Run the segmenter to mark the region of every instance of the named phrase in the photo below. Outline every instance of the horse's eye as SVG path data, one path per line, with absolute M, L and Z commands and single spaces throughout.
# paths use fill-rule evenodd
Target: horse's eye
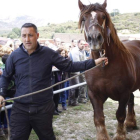
M 102 19 L 105 19 L 106 18 L 104 14 L 102 17 Z

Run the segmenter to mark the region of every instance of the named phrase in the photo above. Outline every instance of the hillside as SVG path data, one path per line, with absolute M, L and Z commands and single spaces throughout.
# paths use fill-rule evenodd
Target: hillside
M 115 28 L 116 28 L 118 33 L 126 33 L 124 34 L 129 33 L 127 34 L 133 33 L 131 34 L 139 33 L 140 31 L 140 13 L 128 13 L 126 14 L 121 14 L 114 16 L 116 17 L 111 17 L 113 24 L 114 22 Z M 40 36 L 40 37 L 45 38 L 52 38 L 54 33 L 80 33 L 80 30 L 78 28 L 78 22 L 74 22 L 70 21 L 65 23 L 59 24 L 48 24 L 47 26 L 41 27 L 39 28 Z
M 123 14 L 117 15 L 114 17 L 112 17 L 112 22 L 114 23 L 115 27 L 117 30 L 117 31 L 121 33 L 122 31 L 122 34 L 124 30 L 127 30 L 129 34 L 130 33 L 135 33 L 133 34 L 138 33 L 140 33 L 140 13 L 126 13 L 128 14 Z
M 11 20 L 1 20 L 0 18 L 0 36 L 7 36 L 8 34 L 12 29 L 13 28 L 17 27 L 19 28 L 26 22 L 30 22 L 35 23 L 38 27 L 41 39 L 42 38 L 53 38 L 54 33 L 80 33 L 80 31 L 78 28 L 78 22 L 70 21 L 64 23 L 58 24 L 54 24 L 48 23 L 46 19 L 38 19 L 28 16 L 20 16 L 22 17 L 17 17 Z M 124 14 L 120 14 L 110 18 L 112 18 L 112 20 L 113 24 L 114 22 L 115 27 L 119 33 L 129 33 L 127 34 L 133 33 L 131 34 L 139 33 L 140 31 L 140 13 L 128 13 Z
M 20 28 L 21 28 L 21 27 L 23 24 L 28 22 L 35 23 L 38 27 L 41 26 L 47 25 L 47 19 L 45 18 L 46 19 L 31 17 L 32 16 L 22 15 L 24 16 L 12 17 L 7 17 L 3 19 L 0 19 L 0 35 L 4 35 L 4 36 L 8 34 L 12 29 L 17 27 Z

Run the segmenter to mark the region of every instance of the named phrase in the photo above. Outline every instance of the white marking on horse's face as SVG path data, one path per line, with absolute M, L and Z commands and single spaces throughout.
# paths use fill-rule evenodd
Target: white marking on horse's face
M 95 19 L 95 18 L 97 14 L 96 12 L 92 11 L 91 14 L 93 19 Z

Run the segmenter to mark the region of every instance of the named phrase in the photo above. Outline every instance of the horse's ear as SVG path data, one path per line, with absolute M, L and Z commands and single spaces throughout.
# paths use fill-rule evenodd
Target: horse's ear
M 103 4 L 102 5 L 104 8 L 105 9 L 107 5 L 107 0 L 105 0 Z
M 82 5 L 84 4 L 79 0 L 78 1 L 79 9 L 82 10 L 85 6 L 86 5 Z

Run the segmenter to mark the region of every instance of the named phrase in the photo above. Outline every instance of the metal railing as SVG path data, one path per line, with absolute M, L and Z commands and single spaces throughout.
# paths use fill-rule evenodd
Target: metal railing
M 81 86 L 86 85 L 86 82 L 82 82 L 84 83 L 81 83 L 71 86 L 64 88 L 54 91 L 53 90 L 53 94 L 56 94 L 64 91 L 69 90 L 73 88 L 75 88 Z M 5 106 L 6 108 L 7 109 L 8 109 L 12 108 L 12 104 L 10 105 Z M 5 109 L 3 106 L 1 109 L 1 111 L 4 111 Z

